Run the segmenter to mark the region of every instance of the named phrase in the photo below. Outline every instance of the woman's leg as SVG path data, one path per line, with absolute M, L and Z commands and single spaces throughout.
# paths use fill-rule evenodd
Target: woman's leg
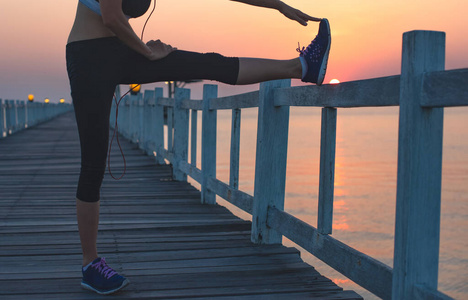
M 302 76 L 302 66 L 299 58 L 288 60 L 276 60 L 252 58 L 239 58 L 239 72 L 236 84 L 240 85 L 256 83 L 272 80 L 280 79 L 295 78 L 300 79 Z
M 76 199 L 76 208 L 78 225 L 81 244 L 83 256 L 83 267 L 94 261 L 98 256 L 96 243 L 97 241 L 98 228 L 99 220 L 99 209 L 100 205 L 99 201 L 97 202 L 86 202 Z
M 149 61 L 145 58 L 137 53 L 129 49 L 126 57 L 121 62 L 124 67 L 124 76 L 119 83 L 146 83 L 162 81 L 180 81 L 198 79 L 203 79 L 214 80 L 225 83 L 235 85 L 242 85 L 262 82 L 270 80 L 302 77 L 302 68 L 301 61 L 297 58 L 286 60 L 280 60 L 253 58 L 239 58 L 227 57 L 214 53 L 198 53 L 178 50 L 173 52 L 166 57 L 156 61 Z

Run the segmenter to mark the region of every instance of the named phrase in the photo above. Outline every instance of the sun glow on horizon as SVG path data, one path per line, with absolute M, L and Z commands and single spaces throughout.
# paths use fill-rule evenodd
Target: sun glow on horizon
M 341 82 L 337 79 L 332 79 L 332 81 L 331 79 L 329 83 L 332 84 L 338 84 Z

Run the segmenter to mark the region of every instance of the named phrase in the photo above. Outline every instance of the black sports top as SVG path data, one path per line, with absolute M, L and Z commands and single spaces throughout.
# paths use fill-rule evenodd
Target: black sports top
M 122 9 L 125 15 L 130 18 L 136 18 L 141 16 L 146 13 L 149 8 L 151 4 L 151 0 L 122 0 Z M 98 15 L 102 15 L 100 9 L 99 0 L 78 0 Z

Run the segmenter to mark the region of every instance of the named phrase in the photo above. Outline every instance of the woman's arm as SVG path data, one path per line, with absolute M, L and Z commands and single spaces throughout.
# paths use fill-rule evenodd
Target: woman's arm
M 122 0 L 100 0 L 100 5 L 103 23 L 108 28 L 122 41 L 131 48 L 151 60 L 163 58 L 176 49 L 159 41 L 151 41 L 146 44 L 139 38 L 132 28 L 122 10 Z
M 279 0 L 230 0 L 256 6 L 274 9 L 277 10 L 290 19 L 298 22 L 302 25 L 307 26 L 307 21 L 319 21 L 322 19 L 318 18 L 312 17 L 304 13 L 299 10 L 292 7 Z

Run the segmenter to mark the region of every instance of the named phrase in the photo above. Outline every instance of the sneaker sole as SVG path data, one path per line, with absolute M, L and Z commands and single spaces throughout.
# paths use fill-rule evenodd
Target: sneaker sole
M 324 56 L 322 62 L 317 80 L 316 86 L 317 85 L 322 85 L 325 75 L 327 67 L 329 54 L 331 43 L 331 36 L 330 27 L 329 23 L 327 19 L 323 19 L 322 21 L 325 21 L 327 26 L 328 32 L 328 45 Z
M 97 293 L 102 295 L 106 295 L 114 293 L 120 290 L 126 286 L 130 283 L 128 279 L 127 279 L 122 282 L 122 283 L 118 288 L 111 290 L 106 291 L 102 291 L 98 290 L 87 284 L 83 282 L 81 282 L 81 285 L 83 289 L 93 291 Z

